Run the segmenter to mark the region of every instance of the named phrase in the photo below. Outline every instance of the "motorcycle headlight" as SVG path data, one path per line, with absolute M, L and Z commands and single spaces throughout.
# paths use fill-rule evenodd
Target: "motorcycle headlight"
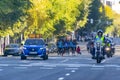
M 110 51 L 110 48 L 106 47 L 108 48 L 105 48 L 106 51 Z

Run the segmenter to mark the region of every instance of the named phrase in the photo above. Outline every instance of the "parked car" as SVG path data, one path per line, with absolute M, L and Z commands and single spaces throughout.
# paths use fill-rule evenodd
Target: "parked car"
M 16 56 L 20 55 L 20 45 L 18 44 L 13 44 L 15 43 L 11 44 L 10 44 L 5 47 L 4 52 L 4 56 L 11 55 Z

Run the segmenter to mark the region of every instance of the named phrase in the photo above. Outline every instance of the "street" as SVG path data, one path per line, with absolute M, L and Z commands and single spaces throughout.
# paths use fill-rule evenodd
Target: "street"
M 86 52 L 88 51 L 83 51 L 85 52 L 81 54 L 83 55 L 71 56 L 63 56 L 65 57 L 57 56 L 50 56 L 49 59 L 44 61 L 44 60 L 38 58 L 29 58 L 26 60 L 20 60 L 20 57 L 15 57 L 11 56 L 5 57 L 0 57 L 0 80 L 109 80 L 119 80 L 120 78 L 119 73 L 120 75 L 120 56 L 116 55 L 112 58 L 107 58 L 104 60 L 103 60 L 101 64 L 97 64 L 95 60 L 92 60 L 90 55 Z
M 0 0 L 0 80 L 120 80 L 120 0 Z

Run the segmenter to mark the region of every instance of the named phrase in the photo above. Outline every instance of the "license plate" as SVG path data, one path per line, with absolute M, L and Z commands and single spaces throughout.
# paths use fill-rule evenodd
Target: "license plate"
M 37 52 L 31 52 L 28 54 L 37 54 Z

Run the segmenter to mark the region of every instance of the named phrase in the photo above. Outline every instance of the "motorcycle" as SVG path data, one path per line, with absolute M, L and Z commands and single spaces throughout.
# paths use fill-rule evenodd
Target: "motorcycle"
M 103 51 L 103 49 L 102 51 L 103 47 L 100 42 L 96 42 L 95 44 L 95 48 L 96 60 L 97 63 L 101 63 L 101 62 L 103 59 L 103 53 L 102 55 Z
M 111 49 L 113 56 L 115 53 L 115 44 L 113 43 L 111 43 Z
M 105 50 L 104 50 L 106 54 L 106 55 L 108 58 L 113 56 L 115 52 L 115 46 L 114 48 L 115 45 L 109 41 L 106 41 L 105 48 Z
M 112 57 L 113 55 L 111 49 L 111 47 L 107 46 L 105 48 L 105 52 L 108 58 Z

